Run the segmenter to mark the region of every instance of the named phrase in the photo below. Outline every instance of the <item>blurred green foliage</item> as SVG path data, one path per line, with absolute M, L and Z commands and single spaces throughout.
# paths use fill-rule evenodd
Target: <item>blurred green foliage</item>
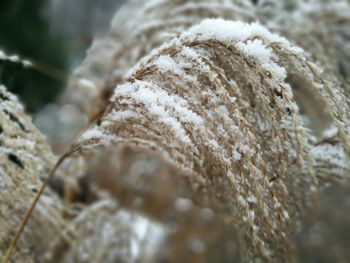
M 4 50 L 7 54 L 16 54 L 32 61 L 40 65 L 44 70 L 49 72 L 53 69 L 56 71 L 66 71 L 69 64 L 68 49 L 63 35 L 53 31 L 48 20 L 45 16 L 46 0 L 0 0 L 0 49 Z M 62 89 L 64 85 L 64 79 L 51 75 L 59 75 L 57 74 L 44 74 L 35 69 L 22 67 L 22 65 L 6 61 L 0 61 L 0 82 L 5 85 L 12 92 L 18 95 L 26 107 L 29 112 L 35 112 L 45 104 L 55 99 Z

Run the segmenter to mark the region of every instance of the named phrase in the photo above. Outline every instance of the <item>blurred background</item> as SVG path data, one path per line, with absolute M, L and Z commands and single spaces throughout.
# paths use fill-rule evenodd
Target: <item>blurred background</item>
M 86 55 L 86 51 L 91 45 L 93 39 L 103 36 L 108 30 L 114 14 L 125 0 L 104 0 L 100 1 L 90 0 L 37 0 L 33 1 L 23 0 L 0 0 L 0 48 L 6 55 L 17 55 L 21 58 L 33 62 L 35 67 L 26 67 L 22 64 L 7 60 L 0 60 L 0 82 L 12 92 L 18 96 L 27 111 L 33 116 L 35 124 L 39 127 L 55 150 L 60 151 L 60 146 L 70 142 L 79 131 L 85 126 L 87 121 L 84 116 L 72 104 L 65 107 L 59 107 L 53 102 L 57 102 L 66 86 L 66 82 L 70 73 L 78 66 Z
M 124 0 L 105 0 L 101 1 L 89 0 L 37 0 L 33 1 L 21 0 L 1 0 L 0 5 L 0 49 L 10 55 L 15 54 L 36 63 L 44 72 L 24 67 L 20 64 L 7 61 L 0 61 L 0 81 L 7 86 L 9 90 L 18 95 L 28 111 L 32 114 L 39 111 L 44 105 L 57 99 L 65 85 L 66 78 L 70 71 L 79 64 L 84 57 L 87 49 L 91 44 L 93 38 L 104 34 L 108 30 L 112 17 Z

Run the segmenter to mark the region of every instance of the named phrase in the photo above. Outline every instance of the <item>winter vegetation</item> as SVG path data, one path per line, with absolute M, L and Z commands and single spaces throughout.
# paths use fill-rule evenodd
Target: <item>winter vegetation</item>
M 69 115 L 74 107 L 74 115 L 66 116 L 76 137 L 73 141 L 62 140 L 59 144 L 46 139 L 35 126 L 18 99 L 2 85 L 0 89 L 0 256 L 1 262 L 210 262 L 346 262 L 350 256 L 350 201 L 350 107 L 349 95 L 350 57 L 350 2 L 345 0 L 330 1 L 316 0 L 266 0 L 250 1 L 228 0 L 151 0 L 129 0 L 114 16 L 109 33 L 94 41 L 81 65 L 69 76 L 66 90 L 53 109 Z M 47 75 L 51 73 L 37 63 L 0 51 L 0 61 L 27 67 Z

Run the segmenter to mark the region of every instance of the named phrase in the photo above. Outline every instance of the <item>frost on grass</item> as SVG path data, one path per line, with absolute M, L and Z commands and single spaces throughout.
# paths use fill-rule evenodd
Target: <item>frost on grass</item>
M 15 96 L 5 90 L 5 86 L 0 86 L 0 201 L 0 242 L 2 245 L 0 249 L 0 259 L 4 254 L 5 250 L 8 246 L 15 229 L 17 229 L 22 217 L 30 206 L 35 194 L 39 189 L 42 183 L 41 179 L 46 176 L 55 159 L 50 150 L 50 149 L 43 136 L 32 123 L 31 118 L 24 113 L 23 108 Z M 46 190 L 43 197 L 38 203 L 36 212 L 32 217 L 28 226 L 30 230 L 25 232 L 17 245 L 22 249 L 15 252 L 13 256 L 13 262 L 35 262 L 34 255 L 41 257 L 43 252 L 49 248 L 49 243 L 47 239 L 43 238 L 43 235 L 54 235 L 59 232 L 63 225 L 63 221 L 59 213 L 60 203 L 57 197 L 50 190 Z M 55 218 L 53 221 L 51 217 Z
M 221 17 L 229 19 L 233 19 L 248 20 L 252 19 L 251 10 L 248 10 L 249 4 L 240 4 L 225 0 L 179 1 L 165 0 L 167 1 L 152 1 L 134 0 L 128 2 L 124 7 L 119 10 L 114 17 L 110 31 L 104 38 L 95 40 L 86 57 L 82 64 L 74 73 L 69 83 L 64 102 L 78 105 L 84 113 L 88 115 L 91 120 L 104 109 L 116 85 L 121 83 L 124 79 L 124 75 L 135 65 L 138 60 L 145 56 L 153 50 L 203 19 L 209 17 Z M 82 85 L 80 79 L 89 79 L 94 86 L 94 89 L 87 89 L 86 85 Z M 167 56 L 160 58 L 166 68 L 170 65 L 166 63 Z M 178 70 L 179 73 L 189 78 L 192 77 L 187 74 L 183 74 Z
M 0 50 L 0 61 L 9 61 L 15 63 L 19 63 L 23 65 L 25 67 L 31 67 L 33 65 L 31 61 L 24 59 L 21 58 L 17 55 L 7 55 L 4 51 Z
M 350 11 L 350 4 L 347 0 L 325 1 L 321 0 L 305 1 L 301 0 L 293 1 L 293 9 L 288 9 L 284 8 L 284 1 L 273 0 L 275 1 L 263 1 L 260 5 L 256 7 L 256 18 L 267 26 L 272 30 L 279 32 L 285 36 L 290 40 L 296 43 L 309 53 L 320 65 L 327 72 L 337 77 L 338 81 L 344 82 L 345 88 L 349 86 L 350 76 L 350 64 L 348 59 L 350 54 L 350 42 L 346 40 L 349 35 Z
M 69 86 L 65 95 L 65 102 L 78 105 L 91 120 L 106 107 L 115 86 L 123 81 L 124 75 L 138 60 L 175 36 L 206 18 L 221 18 L 249 22 L 258 20 L 267 28 L 288 38 L 292 43 L 296 43 L 310 54 L 329 73 L 334 75 L 345 84 L 349 82 L 349 44 L 346 38 L 349 34 L 349 21 L 350 5 L 346 0 L 330 1 L 311 1 L 295 0 L 291 5 L 292 9 L 286 8 L 284 1 L 259 1 L 255 4 L 251 1 L 229 0 L 205 0 L 175 1 L 171 0 L 146 2 L 138 0 L 128 2 L 114 17 L 110 32 L 104 38 L 95 40 L 84 61 L 71 78 Z M 93 90 L 89 90 L 79 82 L 81 78 L 91 80 L 95 87 Z M 257 33 L 261 34 L 267 30 L 256 27 Z M 274 67 L 281 77 L 286 73 Z M 300 48 L 295 48 L 296 53 L 300 52 Z M 259 42 L 252 41 L 255 47 Z
M 258 257 L 280 260 L 272 255 L 288 255 L 288 237 L 293 231 L 294 222 L 298 222 L 301 213 L 314 205 L 320 183 L 334 174 L 334 169 L 327 164 L 333 157 L 318 157 L 318 145 L 326 143 L 320 135 L 305 120 L 313 117 L 302 100 L 298 102 L 294 97 L 296 92 L 311 92 L 323 108 L 329 122 L 334 124 L 338 130 L 337 145 L 345 154 L 338 157 L 343 160 L 333 164 L 344 175 L 340 180 L 347 180 L 346 172 L 349 168 L 342 165 L 349 153 L 349 139 L 346 125 L 349 121 L 348 105 L 342 90 L 331 84 L 314 64 L 308 60 L 304 52 L 285 39 L 273 34 L 257 23 L 248 24 L 217 19 L 207 19 L 155 50 L 139 62 L 130 73 L 125 84 L 117 86 L 103 117 L 97 121 L 91 132 L 87 131 L 75 147 L 84 152 L 104 144 L 116 149 L 126 146 L 159 154 L 159 158 L 177 168 L 181 177 L 189 178 L 199 201 L 210 200 L 215 203 L 216 211 L 237 220 L 234 224 L 236 231 L 246 238 L 240 240 L 240 245 L 248 251 L 244 256 L 247 260 Z M 309 85 L 295 85 L 294 79 Z M 215 188 L 220 194 L 210 195 Z M 98 140 L 91 143 L 93 135 Z
M 284 68 L 276 64 L 273 60 L 273 53 L 272 49 L 267 47 L 260 39 L 254 39 L 254 37 L 262 38 L 269 43 L 280 43 L 291 52 L 301 53 L 301 49 L 292 46 L 286 39 L 272 33 L 258 23 L 248 24 L 241 22 L 226 21 L 222 19 L 207 19 L 197 26 L 192 27 L 188 32 L 182 35 L 182 38 L 189 40 L 198 40 L 202 41 L 209 40 L 215 40 L 227 43 L 233 42 L 237 43 L 236 47 L 247 55 L 257 59 L 261 65 L 265 69 L 273 73 L 278 77 L 282 79 L 286 78 L 286 72 Z M 275 61 L 276 57 L 274 57 Z
M 284 262 L 288 260 L 289 237 L 299 223 L 300 213 L 306 213 L 313 206 L 319 189 L 334 181 L 349 182 L 349 107 L 342 88 L 326 78 L 324 73 L 312 62 L 304 51 L 259 24 L 210 19 L 190 28 L 204 17 L 222 17 L 252 21 L 253 15 L 262 18 L 276 16 L 267 26 L 283 33 L 312 53 L 320 62 L 326 62 L 326 69 L 345 79 L 347 75 L 343 54 L 348 54 L 346 38 L 349 5 L 344 1 L 336 1 L 318 8 L 318 1 L 294 1 L 298 7 L 292 15 L 285 13 L 282 1 L 256 1 L 255 6 L 249 1 L 189 1 L 155 0 L 133 10 L 140 2 L 135 0 L 115 18 L 111 32 L 105 39 L 95 42 L 86 60 L 72 78 L 67 100 L 75 103 L 94 120 L 98 113 L 104 112 L 93 127 L 85 132 L 72 148 L 88 170 L 91 165 L 97 165 L 101 170 L 87 173 L 93 187 L 107 189 L 129 210 L 141 210 L 150 218 L 161 221 L 174 214 L 173 207 L 181 216 L 198 204 L 204 207 L 194 211 L 188 225 L 182 224 L 177 237 L 184 250 L 175 250 L 174 256 L 182 255 L 184 251 L 203 255 L 211 245 L 199 236 L 211 236 L 210 230 L 221 235 L 218 225 L 225 224 L 227 235 L 239 234 L 234 243 L 239 247 L 241 261 L 250 262 L 257 258 L 263 258 L 272 262 Z M 143 237 L 146 223 L 154 228 L 154 221 L 119 211 L 114 200 L 100 200 L 83 210 L 59 236 L 58 248 L 64 262 L 87 262 L 93 260 L 107 262 L 135 258 L 143 247 L 132 239 Z M 37 148 L 42 145 L 24 116 L 13 112 L 22 110 L 12 95 L 0 90 L 3 108 L 0 129 L 2 155 L 0 171 L 2 189 L 6 189 L 2 198 L 12 197 L 22 190 L 36 192 L 38 182 L 33 179 L 22 188 L 13 188 L 12 176 L 22 176 L 18 169 L 29 169 L 24 175 L 37 175 L 37 165 L 27 167 L 36 158 Z M 186 196 L 174 199 L 174 188 L 179 185 L 179 178 L 190 181 L 190 189 L 178 191 Z M 56 199 L 45 196 L 39 205 L 39 215 L 47 213 L 47 206 L 54 207 Z M 218 214 L 221 221 L 195 229 L 201 218 L 210 218 Z M 119 85 L 113 90 L 127 70 L 148 53 L 131 71 L 124 85 Z M 97 161 L 93 158 L 96 148 L 113 151 Z M 19 58 L 0 54 L 0 59 L 18 62 Z M 46 227 L 46 216 L 36 222 L 35 227 Z M 36 244 L 46 250 L 48 242 L 41 238 Z M 98 177 L 109 173 L 110 177 L 104 185 Z M 117 173 L 112 169 L 106 171 L 107 161 L 114 163 Z M 314 100 L 312 105 L 302 98 L 305 93 Z M 164 184 L 164 174 L 171 175 L 172 181 Z M 60 219 L 58 214 L 53 221 L 55 230 Z M 134 232 L 128 223 L 135 223 L 138 228 Z M 169 251 L 169 247 L 157 246 L 160 251 Z M 45 168 L 48 162 L 38 162 L 40 168 Z M 315 109 L 323 112 L 321 116 L 314 115 Z M 125 17 L 136 17 L 125 24 Z M 332 44 L 324 43 L 324 39 L 333 39 Z M 327 20 L 324 14 L 329 14 L 335 19 Z M 320 24 L 311 21 L 315 15 Z M 112 180 L 120 173 L 119 181 Z M 38 232 L 49 235 L 45 229 Z M 307 23 L 301 17 L 311 19 Z M 126 26 L 118 29 L 117 24 Z M 14 148 L 19 154 L 11 153 Z

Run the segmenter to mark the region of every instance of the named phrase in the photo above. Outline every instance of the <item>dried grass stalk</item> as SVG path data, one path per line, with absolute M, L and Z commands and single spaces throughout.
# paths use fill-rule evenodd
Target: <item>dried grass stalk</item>
M 289 236 L 302 212 L 314 206 L 319 186 L 318 177 L 332 179 L 335 167 L 339 168 L 341 180 L 347 181 L 349 168 L 347 161 L 349 150 L 348 130 L 349 116 L 347 101 L 340 88 L 326 80 L 317 66 L 308 60 L 302 50 L 293 46 L 285 39 L 273 34 L 258 24 L 248 24 L 219 20 L 206 20 L 177 38 L 155 50 L 133 69 L 126 83 L 117 87 L 103 116 L 94 127 L 88 130 L 72 148 L 72 152 L 84 153 L 106 148 L 127 146 L 139 150 L 154 152 L 161 156 L 161 160 L 177 168 L 182 176 L 190 178 L 192 189 L 198 200 L 212 200 L 208 204 L 220 204 L 213 207 L 226 218 L 233 218 L 232 223 L 241 238 L 239 242 L 244 253 L 243 261 L 258 257 L 276 261 L 289 260 Z M 313 93 L 317 109 L 322 108 L 329 128 L 334 124 L 336 145 L 331 146 L 321 136 L 328 130 L 317 124 L 321 121 L 302 100 L 295 101 L 296 93 Z M 331 152 L 321 153 L 323 147 L 335 147 L 337 159 L 333 158 Z M 216 193 L 216 197 L 210 196 L 211 191 Z
M 349 182 L 349 104 L 342 87 L 325 78 L 320 69 L 310 61 L 304 52 L 260 25 L 218 20 L 207 20 L 157 49 L 138 63 L 128 76 L 125 84 L 119 86 L 114 90 L 111 102 L 107 103 L 115 84 L 121 82 L 123 75 L 130 66 L 155 48 L 207 16 L 250 19 L 255 12 L 249 4 L 233 4 L 229 1 L 157 1 L 149 3 L 137 11 L 136 19 L 126 26 L 126 32 L 112 29 L 110 35 L 92 48 L 86 61 L 73 77 L 67 95 L 94 119 L 101 111 L 105 112 L 69 151 L 76 154 L 61 172 L 85 177 L 84 169 L 91 173 L 88 183 L 92 190 L 94 202 L 101 197 L 101 187 L 116 198 L 96 202 L 71 221 L 63 232 L 59 201 L 51 192 L 40 200 L 38 210 L 31 219 L 36 222 L 22 238 L 15 260 L 21 262 L 60 258 L 60 262 L 87 262 L 91 259 L 107 262 L 130 260 L 133 236 L 130 223 L 125 221 L 115 200 L 127 209 L 126 218 L 135 211 L 143 213 L 150 221 L 163 222 L 166 216 L 176 203 L 184 198 L 199 207 L 186 214 L 187 221 L 179 218 L 181 229 L 166 239 L 172 245 L 166 249 L 175 255 L 182 255 L 186 249 L 182 243 L 192 235 L 199 235 L 204 240 L 220 240 L 226 229 L 229 235 L 238 236 L 235 250 L 243 262 L 258 258 L 276 262 L 292 261 L 290 237 L 301 216 L 314 207 L 319 189 L 333 181 Z M 34 129 L 14 98 L 1 89 L 1 129 L 6 136 L 1 163 L 3 168 L 0 172 L 5 192 L 0 196 L 5 220 L 10 215 L 14 197 L 33 196 L 27 188 L 33 182 L 36 190 L 40 181 L 36 174 L 52 163 L 53 158 L 38 132 Z M 211 209 L 219 219 L 214 222 L 219 235 L 204 231 L 208 225 L 193 229 L 192 223 L 198 221 L 198 212 L 202 209 Z M 8 244 L 9 232 L 21 219 L 16 217 L 12 224 L 0 231 L 1 244 Z M 75 198 L 77 185 L 74 176 L 64 195 L 67 201 Z M 143 261 L 170 257 L 161 253 L 158 245 Z M 22 214 L 29 205 L 21 200 L 16 216 Z M 326 66 L 329 71 L 339 75 L 334 67 L 340 57 Z M 36 246 L 31 256 L 25 251 L 34 238 Z M 193 258 L 190 262 L 204 262 L 203 253 Z M 44 233 L 48 238 L 59 235 L 53 244 L 42 238 Z M 105 237 L 123 232 L 119 240 Z M 156 163 L 157 170 L 145 169 L 152 162 Z M 185 258 L 174 258 L 173 262 L 189 260 L 187 253 Z M 123 11 L 126 16 L 130 14 L 126 10 L 139 2 L 135 1 Z M 302 30 L 294 35 L 297 40 L 304 34 Z M 20 187 L 14 182 L 24 181 L 26 187 Z M 135 195 L 145 201 L 141 204 L 136 202 Z M 93 253 L 96 244 L 100 245 L 97 255 Z M 118 15 L 115 20 L 116 25 L 123 15 Z M 131 30 L 139 24 L 143 24 L 142 28 Z M 70 165 L 79 165 L 79 172 Z M 119 38 L 123 38 L 122 44 L 115 42 Z M 79 158 L 83 163 L 77 163 L 74 158 Z M 141 165 L 143 170 L 132 170 Z M 6 225 L 0 218 L 0 227 Z M 169 16 L 170 10 L 178 15 Z M 97 176 L 107 176 L 105 181 Z M 326 43 L 319 46 L 323 51 Z
M 15 96 L 7 92 L 4 86 L 0 86 L 0 260 L 4 257 L 13 235 L 25 213 L 29 208 L 36 193 L 42 184 L 41 180 L 45 177 L 55 160 L 55 158 L 41 133 L 34 126 L 30 118 L 24 113 L 23 108 Z M 36 262 L 43 257 L 44 253 L 48 250 L 50 237 L 58 235 L 65 222 L 59 214 L 61 207 L 59 199 L 48 189 L 38 203 L 35 211 L 29 221 L 27 231 L 24 232 L 18 243 L 19 248 L 14 254 L 12 258 L 12 262 Z
M 350 35 L 350 3 L 346 0 L 338 0 L 334 1 L 320 0 L 302 1 L 304 0 L 287 1 L 261 0 L 255 9 L 255 17 L 272 30 L 279 32 L 293 41 L 310 53 L 315 61 L 319 62 L 321 66 L 327 72 L 337 77 L 338 80 L 342 82 L 345 87 L 350 85 L 350 65 L 349 61 L 350 55 L 350 45 L 348 39 Z
M 210 0 L 200 1 L 194 0 L 172 1 L 144 1 L 136 0 L 130 2 L 115 15 L 109 35 L 95 41 L 82 65 L 76 70 L 69 83 L 64 102 L 78 105 L 82 110 L 92 121 L 104 109 L 116 85 L 121 83 L 124 79 L 124 74 L 140 59 L 159 46 L 205 18 L 212 17 L 249 22 L 258 20 L 270 30 L 280 33 L 310 53 L 314 61 L 320 62 L 321 67 L 330 75 L 334 75 L 343 85 L 345 90 L 349 85 L 349 52 L 350 48 L 348 42 L 350 23 L 349 19 L 350 5 L 346 0 L 331 1 L 333 2 L 316 0 L 306 2 L 301 0 L 285 1 L 266 0 L 252 1 L 227 0 L 215 1 Z
M 92 120 L 100 113 L 104 110 L 116 85 L 122 82 L 126 73 L 140 59 L 162 44 L 168 41 L 193 25 L 208 17 L 220 17 L 234 20 L 253 21 L 253 16 L 249 9 L 247 9 L 248 3 L 244 4 L 235 4 L 230 1 L 225 0 L 161 1 L 152 1 L 134 0 L 128 2 L 115 16 L 112 23 L 111 29 L 107 36 L 101 39 L 96 39 L 90 49 L 86 58 L 81 65 L 74 73 L 69 83 L 68 88 L 64 97 L 64 102 L 79 106 L 84 113 Z

